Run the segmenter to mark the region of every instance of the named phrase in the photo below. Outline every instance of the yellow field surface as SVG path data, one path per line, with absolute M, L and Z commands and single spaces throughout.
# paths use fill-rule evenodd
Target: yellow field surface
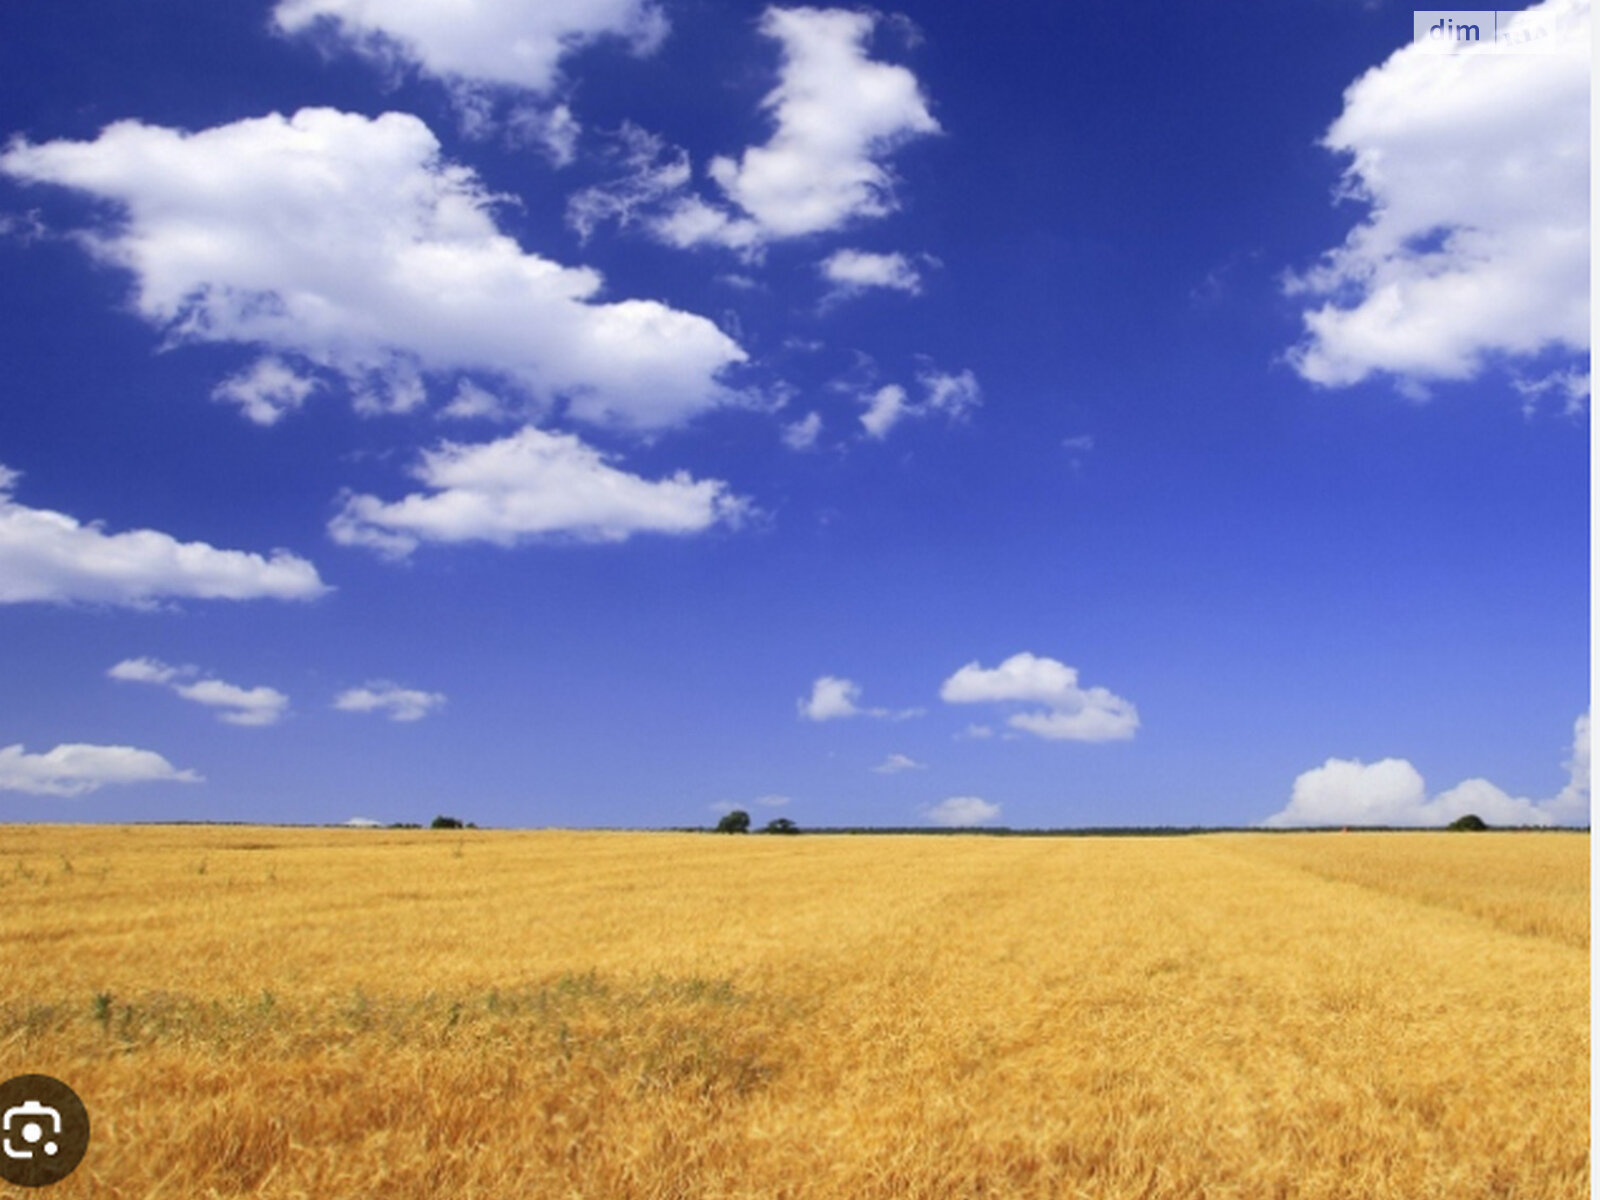
M 1576 1200 L 1589 1194 L 1589 840 L 1574 834 L 1347 834 L 1048 839 L 0 826 L 0 1078 L 36 1071 L 61 1077 L 85 1099 L 95 1131 L 84 1165 L 48 1195 L 58 1197 L 669 1198 L 1094 1197 Z

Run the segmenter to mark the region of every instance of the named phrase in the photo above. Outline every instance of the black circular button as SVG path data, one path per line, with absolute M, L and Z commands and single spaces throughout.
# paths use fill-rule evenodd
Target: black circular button
M 85 1105 L 69 1086 L 50 1076 L 33 1074 L 14 1077 L 0 1084 L 0 1179 L 24 1187 L 41 1187 L 55 1184 L 72 1173 L 84 1158 L 90 1139 L 90 1123 Z

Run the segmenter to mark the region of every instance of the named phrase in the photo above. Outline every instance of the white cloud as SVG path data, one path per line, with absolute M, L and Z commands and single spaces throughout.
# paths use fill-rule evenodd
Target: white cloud
M 177 668 L 154 659 L 142 658 L 122 660 L 108 670 L 107 675 L 112 679 L 128 682 L 138 682 L 161 685 L 167 684 L 178 678 L 186 671 L 192 672 L 195 668 Z
M 902 419 L 913 411 L 908 405 L 906 389 L 897 384 L 887 384 L 865 398 L 866 408 L 860 419 L 868 437 L 878 440 L 886 438 L 888 434 Z
M 993 727 L 983 724 L 971 723 L 955 736 L 959 739 L 966 740 L 984 740 L 991 739 L 994 735 Z
M 86 794 L 107 785 L 153 782 L 203 782 L 202 777 L 191 769 L 179 770 L 157 753 L 130 747 L 71 743 L 59 745 L 44 754 L 28 754 L 20 743 L 0 749 L 0 791 L 68 797 Z
M 739 158 L 717 157 L 709 165 L 709 174 L 739 216 L 696 197 L 682 197 L 652 225 L 657 236 L 679 247 L 709 242 L 749 251 L 770 240 L 798 237 L 839 228 L 858 220 L 884 216 L 898 208 L 892 173 L 882 161 L 908 140 L 940 131 L 914 76 L 907 68 L 870 60 L 866 47 L 879 18 L 871 13 L 827 8 L 766 9 L 759 29 L 783 48 L 779 82 L 762 102 L 776 126 L 766 145 L 748 147 Z
M 191 666 L 176 667 L 151 658 L 122 660 L 107 671 L 108 677 L 118 680 L 164 685 L 186 700 L 220 710 L 218 718 L 227 723 L 244 726 L 265 726 L 277 723 L 288 711 L 289 697 L 270 687 L 243 688 L 214 678 L 201 678 L 198 668 Z
M 443 5 L 435 0 L 280 0 L 272 15 L 278 28 L 288 34 L 301 34 L 320 26 L 333 32 L 354 50 L 387 65 L 405 62 L 438 79 L 496 85 L 548 94 L 562 84 L 561 60 L 569 55 L 604 38 L 623 38 L 638 55 L 654 52 L 667 32 L 666 18 L 651 0 L 451 0 Z
M 334 707 L 341 711 L 366 713 L 371 712 L 385 712 L 393 722 L 415 722 L 446 703 L 446 695 L 405 688 L 390 681 L 376 680 L 343 692 L 334 700 Z
M 1522 410 L 1525 417 L 1531 418 L 1537 413 L 1546 397 L 1553 397 L 1560 402 L 1562 416 L 1577 419 L 1584 415 L 1591 390 L 1591 380 L 1589 372 L 1574 368 L 1552 372 L 1538 379 L 1512 378 L 1512 386 L 1523 399 Z
M 940 695 L 946 703 L 1015 703 L 1044 704 L 1044 709 L 1012 714 L 1006 722 L 1013 728 L 1050 740 L 1106 741 L 1132 738 L 1140 723 L 1135 705 L 1102 687 L 1080 688 L 1076 669 L 1053 659 L 1024 652 L 1013 655 L 994 669 L 984 669 L 975 661 L 964 666 L 942 683 Z
M 404 410 L 423 402 L 427 374 L 475 371 L 498 377 L 542 404 L 564 403 L 579 420 L 643 429 L 668 427 L 735 398 L 719 377 L 747 356 L 713 321 L 649 300 L 598 301 L 603 277 L 590 269 L 566 267 L 521 249 L 495 222 L 492 197 L 470 169 L 444 162 L 434 134 L 416 117 L 394 112 L 373 118 L 326 109 L 304 109 L 289 119 L 276 114 L 193 133 L 123 121 L 106 128 L 94 142 L 14 143 L 0 158 L 0 170 L 22 181 L 63 185 L 118 203 L 126 219 L 82 235 L 81 242 L 99 259 L 135 275 L 134 309 L 175 343 L 239 342 L 298 357 L 344 376 L 364 408 Z
M 1001 813 L 1001 806 L 973 796 L 960 796 L 948 798 L 923 810 L 924 817 L 937 825 L 956 828 L 971 827 L 989 823 L 998 819 Z
M 882 440 L 905 419 L 943 415 L 952 423 L 964 422 L 982 401 L 981 389 L 973 372 L 969 370 L 953 373 L 930 368 L 918 374 L 918 381 L 923 387 L 923 399 L 919 402 L 911 401 L 905 388 L 897 384 L 888 384 L 861 398 L 866 408 L 860 419 L 868 438 Z
M 925 710 L 917 707 L 896 710 L 880 707 L 865 708 L 860 706 L 861 687 L 849 679 L 825 675 L 815 680 L 810 696 L 797 700 L 797 707 L 802 718 L 817 721 L 861 716 L 898 721 L 925 716 Z
M 1528 357 L 1553 348 L 1584 354 L 1589 347 L 1589 5 L 1581 0 L 1548 0 L 1520 20 L 1578 20 L 1584 31 L 1566 42 L 1566 50 L 1544 54 L 1433 55 L 1422 45 L 1408 45 L 1350 85 L 1342 113 L 1323 138 L 1325 147 L 1349 158 L 1341 194 L 1371 206 L 1365 219 L 1313 269 L 1288 281 L 1289 292 L 1323 300 L 1304 314 L 1306 336 L 1289 357 L 1304 378 L 1327 387 L 1354 384 L 1377 372 L 1389 374 L 1414 395 L 1434 381 L 1471 379 L 1495 356 Z
M 544 109 L 529 105 L 519 105 L 510 111 L 506 121 L 508 137 L 514 146 L 535 146 L 542 150 L 552 163 L 558 167 L 570 165 L 576 158 L 578 142 L 583 128 L 567 105 L 561 104 L 549 109 Z
M 370 495 L 347 495 L 328 528 L 333 539 L 345 545 L 366 545 L 392 557 L 405 557 L 422 541 L 448 543 L 484 541 L 506 546 L 541 537 L 561 537 L 590 542 L 618 542 L 642 531 L 682 535 L 703 531 L 719 523 L 737 525 L 752 511 L 747 501 L 730 493 L 722 481 L 692 479 L 684 472 L 653 482 L 609 465 L 602 455 L 572 435 L 547 432 L 528 426 L 504 438 L 471 446 L 445 441 L 436 449 L 425 451 L 413 475 L 429 489 L 389 503 Z
M 693 178 L 687 151 L 627 121 L 616 135 L 613 155 L 625 172 L 613 182 L 588 187 L 569 197 L 566 214 L 567 223 L 586 241 L 600 224 L 614 220 L 622 229 L 655 219 L 664 200 L 680 192 Z
M 906 755 L 898 753 L 890 753 L 883 762 L 871 768 L 873 772 L 883 774 L 895 774 L 911 770 L 920 770 L 927 769 L 927 764 L 919 762 Z
M 952 373 L 929 369 L 919 374 L 918 379 L 925 389 L 924 411 L 946 415 L 953 422 L 964 420 L 982 401 L 981 389 L 974 374 L 970 369 Z
M 764 794 L 755 798 L 753 802 L 757 806 L 769 808 L 785 807 L 791 803 L 791 797 L 781 794 Z
M 1408 760 L 1391 758 L 1367 765 L 1358 760 L 1328 759 L 1322 766 L 1305 772 L 1296 778 L 1288 805 L 1262 823 L 1271 827 L 1350 825 L 1440 826 L 1472 813 L 1491 825 L 1549 825 L 1559 823 L 1587 824 L 1590 811 L 1589 750 L 1589 716 L 1586 712 L 1575 721 L 1572 755 L 1568 762 L 1569 781 L 1558 795 L 1543 802 L 1512 796 L 1485 778 L 1469 779 L 1429 799 L 1423 777 Z
M 815 680 L 810 697 L 798 700 L 798 709 L 803 718 L 814 721 L 821 721 L 859 716 L 863 711 L 858 705 L 861 687 L 849 679 L 825 675 Z
M 232 550 L 220 550 L 202 542 L 180 542 L 164 533 L 146 529 L 108 534 L 98 522 L 85 524 L 63 513 L 18 505 L 11 496 L 19 474 L 0 465 L 0 603 L 41 602 L 84 602 L 146 607 L 167 598 L 310 600 L 328 591 L 312 564 L 281 549 L 267 556 Z
M 1573 745 L 1570 758 L 1564 764 L 1569 774 L 1568 782 L 1557 796 L 1548 801 L 1545 807 L 1558 822 L 1588 823 L 1590 815 L 1590 723 L 1590 714 L 1586 712 L 1574 721 Z
M 805 451 L 815 448 L 822 429 L 822 420 L 819 413 L 812 411 L 803 418 L 782 426 L 781 436 L 785 446 L 797 451 Z
M 463 420 L 478 419 L 500 421 L 512 419 L 513 414 L 501 397 L 467 380 L 462 380 L 450 402 L 438 412 L 438 418 Z
M 280 358 L 270 355 L 258 359 L 251 367 L 224 380 L 213 389 L 212 396 L 218 401 L 237 405 L 247 419 L 259 425 L 270 426 L 288 413 L 298 409 L 319 385 L 317 380 L 297 372 Z
M 823 261 L 819 268 L 824 278 L 834 286 L 833 296 L 846 297 L 873 288 L 903 291 L 914 296 L 921 292 L 921 275 L 903 254 L 883 254 L 840 248 Z

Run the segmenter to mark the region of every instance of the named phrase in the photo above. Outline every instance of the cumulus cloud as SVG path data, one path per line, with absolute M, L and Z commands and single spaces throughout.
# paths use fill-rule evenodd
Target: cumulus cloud
M 226 723 L 244 726 L 265 726 L 277 723 L 288 711 L 289 696 L 270 687 L 243 688 L 211 677 L 203 677 L 195 666 L 172 666 L 150 657 L 122 660 L 107 671 L 109 678 L 126 682 L 139 682 L 166 686 L 183 699 L 219 710 L 218 718 Z
M 884 440 L 892 430 L 906 419 L 942 415 L 952 423 L 964 422 L 982 401 L 981 389 L 973 372 L 967 369 L 957 373 L 928 369 L 918 374 L 924 397 L 919 401 L 912 401 L 905 388 L 898 384 L 887 384 L 860 398 L 866 408 L 860 418 L 866 437 L 875 440 Z
M 838 10 L 768 8 L 760 26 L 763 33 L 781 43 L 783 59 L 779 83 L 763 102 L 777 124 L 772 138 L 763 146 L 747 148 L 739 160 L 717 158 L 709 171 L 724 193 L 771 236 L 792 237 L 838 228 L 855 218 L 883 216 L 896 208 L 892 175 L 880 160 L 909 139 L 940 131 L 910 70 L 868 59 L 867 44 L 878 19 L 872 13 Z
M 108 534 L 98 521 L 85 524 L 66 514 L 17 504 L 12 495 L 19 474 L 0 465 L 0 603 L 39 602 L 87 602 L 145 608 L 167 598 L 312 600 L 327 591 L 312 563 L 279 549 L 268 556 L 213 547 L 203 542 L 180 542 L 165 533 L 144 529 Z
M 941 686 L 940 697 L 947 703 L 1006 703 L 1043 704 L 1043 708 L 1014 713 L 1006 720 L 1011 727 L 1046 739 L 1097 742 L 1132 738 L 1140 723 L 1135 705 L 1102 687 L 1081 688 L 1076 669 L 1051 658 L 1021 652 L 1007 659 L 994 669 L 983 668 L 975 660 L 956 671 Z
M 918 380 L 924 389 L 923 409 L 927 412 L 942 414 L 954 422 L 965 420 L 982 401 L 982 392 L 974 373 L 969 369 L 954 373 L 930 369 L 919 373 Z
M 539 145 L 558 166 L 573 160 L 579 126 L 569 107 L 553 98 L 564 82 L 563 59 L 603 40 L 621 40 L 635 55 L 649 55 L 659 46 L 669 28 L 662 10 L 649 0 L 458 0 L 443 5 L 427 0 L 280 0 L 273 14 L 276 27 L 289 35 L 320 34 L 325 44 L 351 49 L 392 72 L 410 67 L 443 83 L 454 102 L 464 133 L 483 138 L 504 127 L 513 145 Z
M 415 722 L 446 703 L 446 695 L 405 688 L 387 680 L 375 680 L 343 692 L 334 700 L 334 707 L 341 711 L 365 713 L 382 712 L 395 722 Z
M 1332 758 L 1296 778 L 1287 807 L 1262 822 L 1269 827 L 1348 825 L 1440 826 L 1472 813 L 1491 825 L 1542 826 L 1563 823 L 1587 824 L 1590 810 L 1589 750 L 1589 716 L 1586 712 L 1575 723 L 1568 783 L 1556 796 L 1542 802 L 1513 796 L 1486 779 L 1472 778 L 1430 798 L 1423 777 L 1408 760 L 1389 758 L 1373 763 Z
M 783 426 L 781 432 L 782 441 L 789 448 L 798 451 L 807 451 L 815 448 L 822 429 L 822 420 L 818 412 L 812 411 L 804 417 Z
M 318 381 L 296 371 L 279 357 L 269 355 L 258 359 L 252 366 L 220 382 L 212 392 L 213 399 L 238 406 L 243 416 L 254 423 L 265 426 L 273 425 L 285 415 L 299 408 L 318 386 Z
M 1367 216 L 1317 266 L 1288 280 L 1289 293 L 1322 301 L 1303 315 L 1306 335 L 1289 359 L 1306 379 L 1324 386 L 1352 385 L 1376 373 L 1389 375 L 1414 395 L 1436 381 L 1473 379 L 1496 357 L 1519 358 L 1553 350 L 1586 355 L 1589 345 L 1589 6 L 1586 0 L 1549 0 L 1513 20 L 1554 22 L 1576 27 L 1552 53 L 1434 55 L 1422 44 L 1408 45 L 1355 81 L 1345 93 L 1343 112 L 1324 135 L 1323 146 L 1349 158 L 1340 195 L 1368 205 Z
M 998 819 L 1001 813 L 1001 806 L 973 796 L 957 796 L 948 798 L 923 810 L 924 817 L 933 823 L 942 826 L 956 828 L 971 827 L 989 823 Z
M 39 795 L 68 797 L 86 794 L 108 785 L 154 782 L 202 782 L 202 776 L 190 769 L 179 770 L 158 753 L 131 747 L 68 743 L 41 754 L 28 754 L 21 743 L 0 748 L 0 790 Z
M 762 103 L 775 128 L 765 145 L 747 147 L 739 157 L 716 156 L 707 171 L 723 197 L 716 203 L 689 191 L 690 168 L 682 150 L 640 140 L 623 178 L 579 195 L 572 220 L 584 231 L 603 218 L 639 224 L 657 239 L 681 248 L 716 244 L 756 258 L 767 243 L 840 229 L 858 221 L 885 216 L 898 208 L 894 176 L 885 161 L 906 142 L 940 129 L 911 70 L 870 59 L 868 45 L 880 18 L 877 14 L 836 9 L 767 8 L 759 30 L 782 48 L 778 82 Z
M 348 494 L 329 526 L 330 535 L 341 544 L 367 546 L 391 557 L 405 557 L 423 541 L 445 543 L 484 541 L 508 547 L 530 539 L 558 537 L 591 542 L 618 542 L 643 532 L 684 535 L 703 531 L 719 523 L 736 525 L 752 511 L 747 501 L 730 493 L 722 481 L 693 479 L 684 472 L 653 482 L 611 466 L 601 454 L 572 435 L 547 432 L 528 426 L 500 440 L 470 445 L 447 442 L 425 453 L 412 474 L 429 489 L 389 503 L 370 495 Z
M 896 425 L 911 412 L 905 389 L 897 384 L 886 384 L 863 399 L 866 407 L 860 418 L 861 423 L 868 437 L 882 441 Z
M 459 384 L 452 400 L 437 413 L 440 419 L 501 421 L 513 419 L 513 414 L 501 397 L 467 380 L 463 380 Z
M 919 762 L 909 756 L 898 753 L 890 753 L 883 762 L 871 768 L 873 772 L 883 774 L 895 774 L 907 771 L 927 769 L 927 764 Z
M 858 705 L 861 692 L 860 686 L 849 679 L 825 675 L 815 680 L 810 697 L 802 698 L 797 702 L 800 716 L 813 722 L 852 717 L 864 712 Z
M 824 675 L 815 680 L 809 697 L 802 697 L 797 702 L 797 708 L 802 718 L 814 721 L 822 721 L 860 716 L 894 720 L 904 720 L 919 717 L 926 713 L 920 707 L 896 710 L 880 707 L 862 707 L 859 702 L 862 694 L 861 686 L 846 678 Z
M 405 410 L 424 401 L 428 374 L 475 372 L 496 378 L 544 405 L 563 404 L 576 419 L 638 429 L 663 429 L 735 398 L 720 376 L 747 356 L 713 321 L 649 300 L 601 301 L 602 276 L 527 253 L 497 227 L 492 197 L 469 169 L 444 161 L 435 135 L 416 117 L 392 112 L 373 118 L 326 109 L 305 109 L 288 118 L 276 114 L 191 133 L 126 120 L 109 126 L 92 142 L 13 143 L 0 157 L 0 170 L 18 180 L 70 187 L 118 204 L 124 218 L 84 233 L 79 240 L 98 259 L 134 275 L 133 308 L 174 343 L 222 342 L 252 345 L 336 372 L 366 409 Z M 283 408 L 281 386 L 267 407 Z
M 354 50 L 387 64 L 405 62 L 438 79 L 472 81 L 542 93 L 550 93 L 561 84 L 561 59 L 604 38 L 619 38 L 640 54 L 653 53 L 668 30 L 666 18 L 652 0 L 453 0 L 447 5 L 431 0 L 280 0 L 272 15 L 277 28 L 289 34 L 301 34 L 321 26 Z
M 913 295 L 920 294 L 922 281 L 917 268 L 903 255 L 898 253 L 884 254 L 841 248 L 824 260 L 819 268 L 823 276 L 833 287 L 832 296 L 843 299 L 873 288 L 901 291 Z

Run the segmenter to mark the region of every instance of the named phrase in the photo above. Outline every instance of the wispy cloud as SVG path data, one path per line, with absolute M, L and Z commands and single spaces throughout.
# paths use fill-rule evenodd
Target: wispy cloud
M 383 712 L 392 722 L 416 722 L 446 703 L 446 695 L 407 688 L 387 680 L 374 680 L 343 692 L 334 700 L 334 707 L 341 711 L 360 713 Z
M 206 677 L 194 666 L 172 666 L 151 657 L 122 660 L 107 671 L 108 677 L 119 681 L 148 683 L 166 687 L 185 700 L 218 710 L 218 719 L 226 723 L 243 726 L 265 726 L 277 723 L 288 711 L 289 697 L 273 688 L 262 686 L 243 688 L 212 677 Z

